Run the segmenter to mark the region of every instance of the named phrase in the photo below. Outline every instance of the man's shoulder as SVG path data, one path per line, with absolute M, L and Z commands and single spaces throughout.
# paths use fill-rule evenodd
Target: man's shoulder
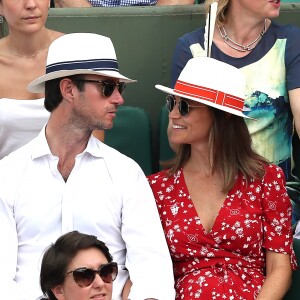
M 111 177 L 120 182 L 127 183 L 133 180 L 134 181 L 141 177 L 141 176 L 147 178 L 138 163 L 131 158 L 123 154 L 117 150 L 105 144 L 101 144 L 102 152 L 106 167 Z
M 122 153 L 116 149 L 111 147 L 106 144 L 99 141 L 98 141 L 101 152 L 104 156 L 105 161 L 115 164 L 119 166 L 125 166 L 138 167 L 138 164 L 131 158 Z

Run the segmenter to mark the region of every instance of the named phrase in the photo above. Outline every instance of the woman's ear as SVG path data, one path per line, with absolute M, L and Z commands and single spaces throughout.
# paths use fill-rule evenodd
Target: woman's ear
M 60 285 L 59 285 L 55 287 L 51 289 L 51 290 L 56 298 L 59 300 L 65 300 L 63 289 L 64 288 Z

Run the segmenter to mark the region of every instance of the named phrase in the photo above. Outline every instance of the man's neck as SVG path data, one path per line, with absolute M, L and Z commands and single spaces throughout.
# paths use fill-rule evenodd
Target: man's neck
M 58 169 L 65 181 L 66 181 L 70 174 L 75 164 L 75 159 L 77 155 L 83 152 L 86 148 L 89 139 L 91 135 L 91 132 L 84 132 L 80 130 L 71 129 L 64 126 L 58 128 L 54 126 L 50 123 L 46 127 L 46 137 L 51 153 L 59 158 Z

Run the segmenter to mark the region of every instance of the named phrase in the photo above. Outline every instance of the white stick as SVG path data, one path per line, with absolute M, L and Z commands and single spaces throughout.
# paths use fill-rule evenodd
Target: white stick
M 218 3 L 219 2 L 213 2 L 210 6 L 209 13 L 207 14 L 206 21 L 204 39 L 204 47 L 206 54 L 207 57 L 211 57 L 211 49 L 213 38 L 214 30 L 215 26 Z

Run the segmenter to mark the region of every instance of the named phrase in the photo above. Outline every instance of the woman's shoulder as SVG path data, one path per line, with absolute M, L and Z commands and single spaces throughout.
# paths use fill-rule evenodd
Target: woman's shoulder
M 182 170 L 177 171 L 175 174 L 171 175 L 170 174 L 168 168 L 157 173 L 150 175 L 147 176 L 148 181 L 150 185 L 150 186 L 154 187 L 155 186 L 167 185 L 168 183 L 173 182 L 176 178 L 180 177 L 181 171 Z
M 275 35 L 279 38 L 289 38 L 295 36 L 300 36 L 300 29 L 298 26 L 291 24 L 281 24 L 275 21 L 272 21 L 270 28 Z
M 268 163 L 262 166 L 263 169 L 264 167 L 264 171 L 262 175 L 263 176 L 259 176 L 252 178 L 251 177 L 250 183 L 251 181 L 251 185 L 263 185 L 267 186 L 279 183 L 280 184 L 284 184 L 285 186 L 285 176 L 283 170 L 278 166 L 272 163 Z M 239 173 L 238 180 L 236 181 L 241 182 L 239 183 L 247 189 L 247 185 L 245 185 L 245 176 L 241 173 Z
M 169 177 L 167 171 L 168 170 L 163 170 L 158 172 L 147 176 L 147 178 L 149 182 L 149 183 L 158 181 L 159 180 L 163 180 L 168 178 Z
M 191 44 L 198 43 L 202 44 L 204 40 L 204 27 L 201 27 L 193 31 L 186 33 L 182 36 L 179 38 L 179 42 L 180 41 Z
M 283 170 L 278 166 L 274 164 L 270 163 L 270 164 L 265 165 L 265 173 L 263 181 L 266 183 L 267 182 L 283 182 L 285 185 L 285 176 Z
M 53 29 L 53 36 L 52 41 L 53 41 L 62 36 L 66 34 L 65 33 L 57 31 L 54 31 Z

